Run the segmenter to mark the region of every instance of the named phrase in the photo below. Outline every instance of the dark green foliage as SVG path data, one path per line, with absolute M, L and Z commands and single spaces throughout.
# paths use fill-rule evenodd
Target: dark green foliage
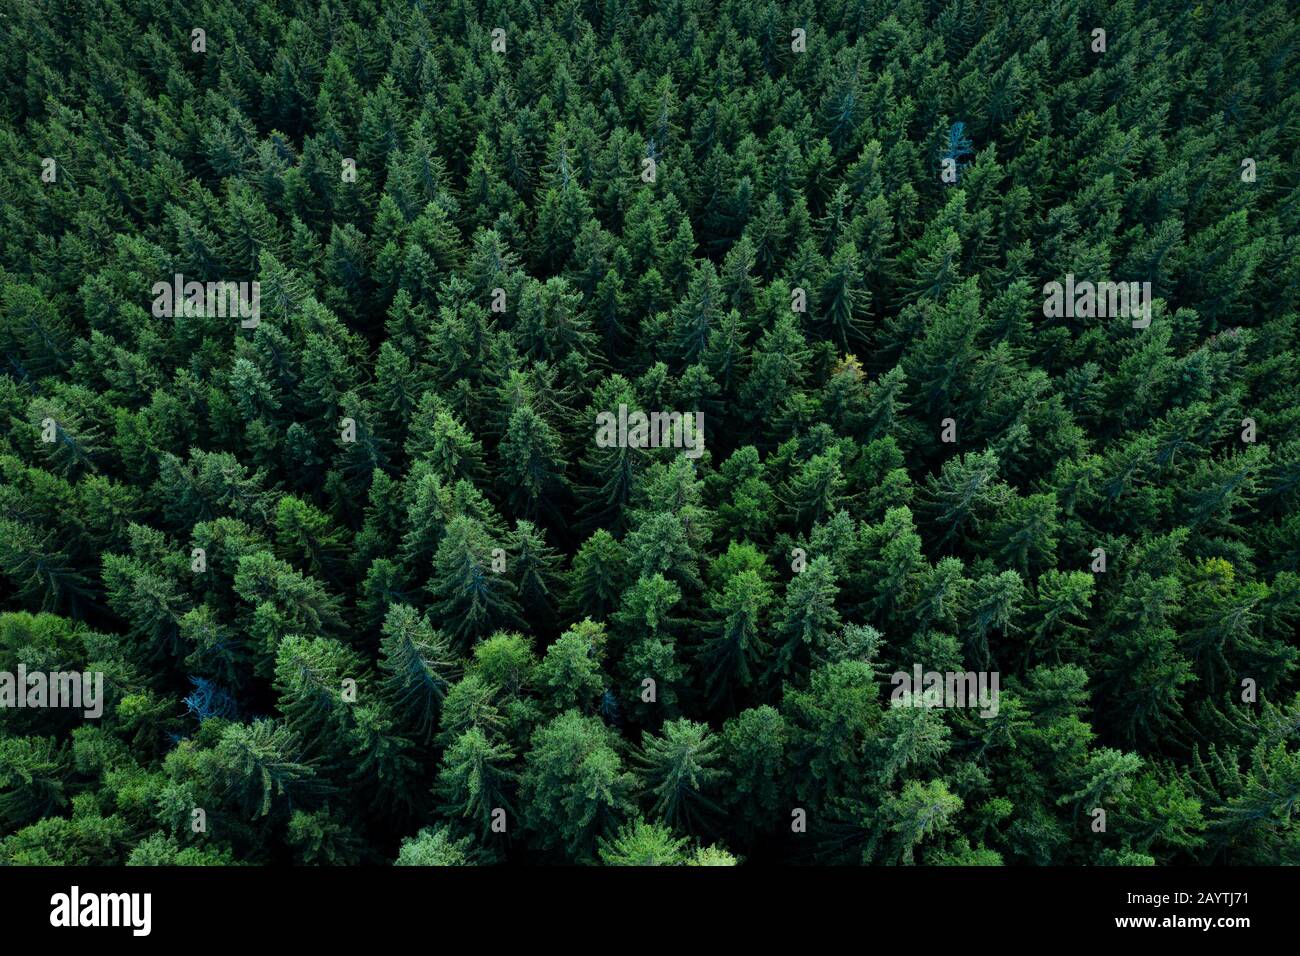
M 774 2 L 246 4 L 204 4 L 206 51 L 191 50 L 192 13 L 185 4 L 10 2 L 0 17 L 0 825 L 0 865 L 751 864 L 1300 864 L 1300 125 L 1300 25 L 1284 0 L 1215 4 Z M 1150 324 L 1105 310 L 1045 309 L 1051 282 L 1150 282 Z M 178 273 L 195 282 L 259 283 L 259 321 L 214 308 L 153 308 Z M 96 707 L 17 706 L 10 674 L 99 674 Z M 995 701 L 930 701 L 898 677 L 998 677 Z M 601 415 L 670 414 L 653 441 L 601 440 Z

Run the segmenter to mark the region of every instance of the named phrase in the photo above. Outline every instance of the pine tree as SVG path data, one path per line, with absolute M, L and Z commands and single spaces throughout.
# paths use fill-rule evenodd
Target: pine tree
M 654 799 L 654 812 L 671 827 L 679 826 L 692 833 L 710 829 L 715 823 L 714 816 L 722 810 L 717 802 L 716 786 L 723 774 L 718 765 L 721 755 L 721 740 L 705 725 L 683 719 L 664 723 L 660 734 L 643 733 L 642 748 L 638 758 L 643 785 Z
M 557 851 L 573 863 L 592 859 L 598 838 L 611 833 L 630 811 L 636 779 L 625 769 L 614 745 L 614 734 L 597 719 L 569 711 L 558 716 L 537 730 L 525 759 L 521 788 L 526 824 L 534 833 L 541 849 Z
M 433 561 L 434 572 L 425 586 L 433 601 L 432 611 L 437 618 L 448 623 L 447 633 L 451 640 L 462 649 L 500 627 L 521 624 L 515 586 L 506 575 L 493 571 L 492 542 L 482 524 L 468 515 L 459 515 L 449 520 Z

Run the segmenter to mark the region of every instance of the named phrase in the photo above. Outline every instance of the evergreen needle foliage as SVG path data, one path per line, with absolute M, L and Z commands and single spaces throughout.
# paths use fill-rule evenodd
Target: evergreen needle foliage
M 1300 22 L 1286 0 L 1249 3 L 821 0 L 561 0 L 137 3 L 0 0 L 0 691 L 0 864 L 299 865 L 1226 864 L 1300 863 L 1300 124 Z M 18 674 L 96 674 L 103 711 L 29 703 Z M 997 679 L 983 707 L 898 692 L 914 673 Z M 1052 284 L 1117 291 L 1052 304 Z

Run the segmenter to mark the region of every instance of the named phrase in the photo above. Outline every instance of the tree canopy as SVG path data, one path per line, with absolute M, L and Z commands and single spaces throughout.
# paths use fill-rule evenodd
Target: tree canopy
M 0 21 L 0 504 L 0 675 L 82 673 L 102 677 L 102 709 L 0 704 L 0 864 L 298 865 L 1219 864 L 1300 863 L 1300 177 L 1300 24 L 1285 0 L 1239 4 L 709 0 L 133 4 L 10 0 Z M 971 677 L 963 705 L 897 683 L 936 673 L 940 695 Z

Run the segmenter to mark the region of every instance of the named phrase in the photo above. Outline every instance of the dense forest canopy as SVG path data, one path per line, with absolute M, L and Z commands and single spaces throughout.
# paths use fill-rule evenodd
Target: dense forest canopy
M 1059 0 L 606 0 L 307 3 L 303 0 L 0 0 L 0 703 L 0 861 L 9 864 L 1190 864 L 1300 863 L 1300 332 L 1299 23 L 1287 0 L 1240 3 Z M 82 707 L 56 706 L 56 675 L 84 676 Z

